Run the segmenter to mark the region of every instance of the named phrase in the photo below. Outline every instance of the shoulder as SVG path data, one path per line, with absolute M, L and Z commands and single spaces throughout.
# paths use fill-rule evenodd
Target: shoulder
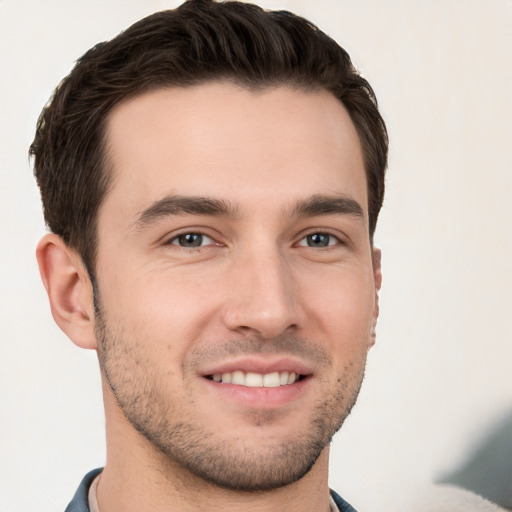
M 87 473 L 81 482 L 73 498 L 65 510 L 65 512 L 89 512 L 88 496 L 89 488 L 92 482 L 97 475 L 101 472 L 103 468 L 98 468 Z
M 330 494 L 337 506 L 340 512 L 357 512 L 355 508 L 354 508 L 340 496 L 334 491 L 330 489 Z

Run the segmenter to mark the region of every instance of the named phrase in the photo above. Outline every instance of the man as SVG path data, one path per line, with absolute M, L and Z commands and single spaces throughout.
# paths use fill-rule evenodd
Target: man
M 371 243 L 383 197 L 388 138 L 371 87 L 354 69 L 346 52 L 306 20 L 285 12 L 266 12 L 251 4 L 191 0 L 177 9 L 146 17 L 109 42 L 99 44 L 81 58 L 42 113 L 31 150 L 49 232 L 38 245 L 37 257 L 55 321 L 76 345 L 98 351 L 106 414 L 107 458 L 105 468 L 88 473 L 67 510 L 108 512 L 216 510 L 303 511 L 355 510 L 327 487 L 329 443 L 354 405 L 363 377 L 367 352 L 374 342 L 381 279 L 380 254 Z

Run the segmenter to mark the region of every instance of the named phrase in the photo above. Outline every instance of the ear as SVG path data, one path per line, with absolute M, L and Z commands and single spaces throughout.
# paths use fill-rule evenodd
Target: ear
M 376 334 L 375 332 L 377 321 L 379 314 L 379 293 L 381 288 L 382 280 L 381 257 L 381 250 L 373 247 L 372 252 L 372 259 L 374 280 L 375 292 L 375 296 L 374 309 L 372 317 L 372 329 L 371 334 L 370 347 L 375 344 Z
M 81 259 L 75 251 L 67 246 L 60 237 L 54 234 L 46 234 L 37 245 L 36 255 L 42 280 L 47 292 L 53 317 L 60 328 L 77 346 L 89 349 L 96 349 L 97 345 L 94 329 L 94 316 L 93 291 L 89 276 Z

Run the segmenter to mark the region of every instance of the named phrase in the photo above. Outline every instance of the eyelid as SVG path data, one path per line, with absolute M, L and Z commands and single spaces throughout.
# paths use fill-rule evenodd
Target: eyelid
M 170 233 L 161 239 L 164 246 L 171 246 L 189 250 L 198 250 L 210 246 L 223 245 L 217 241 L 216 237 L 210 233 L 208 233 L 208 229 L 197 227 L 187 227 L 172 233 Z M 196 247 L 190 247 L 188 248 L 180 246 L 178 243 L 174 243 L 179 239 L 178 238 L 188 234 L 195 234 L 200 235 L 209 241 L 200 246 Z
M 306 240 L 308 236 L 317 234 L 326 235 L 330 237 L 335 239 L 336 243 L 323 247 L 325 249 L 337 246 L 347 245 L 347 243 L 338 231 L 338 233 L 334 233 L 329 229 L 316 229 L 312 229 L 302 233 L 300 235 L 297 242 L 294 244 L 297 246 L 304 247 L 308 247 L 306 244 L 300 243 Z
M 188 249 L 198 249 L 206 246 L 215 244 L 214 240 L 209 236 L 203 233 L 193 231 L 187 232 L 176 235 L 170 239 L 166 242 L 170 245 L 174 245 Z M 173 243 L 180 240 L 180 238 L 186 235 L 193 235 L 198 235 L 202 237 L 203 244 L 199 246 L 195 247 L 184 247 L 179 245 L 179 243 Z

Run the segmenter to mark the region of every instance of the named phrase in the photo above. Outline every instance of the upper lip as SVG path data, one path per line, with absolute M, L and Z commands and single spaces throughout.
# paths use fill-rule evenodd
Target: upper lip
M 307 364 L 292 357 L 284 357 L 268 359 L 253 357 L 247 357 L 243 358 L 239 358 L 212 365 L 206 368 L 200 372 L 202 376 L 208 376 L 216 374 L 230 373 L 236 371 L 250 372 L 262 374 L 268 374 L 276 372 L 293 372 L 302 375 L 309 375 L 313 373 L 311 367 Z

